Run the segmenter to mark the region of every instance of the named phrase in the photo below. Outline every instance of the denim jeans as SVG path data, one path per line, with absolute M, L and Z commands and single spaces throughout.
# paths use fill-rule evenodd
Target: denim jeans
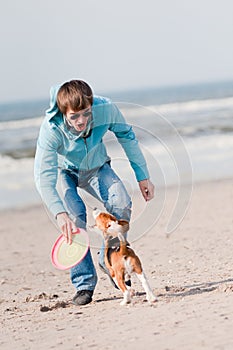
M 86 229 L 86 208 L 84 203 L 78 192 L 78 188 L 82 188 L 100 201 L 102 202 L 107 211 L 119 219 L 130 220 L 131 212 L 131 200 L 122 182 L 112 169 L 109 163 L 105 163 L 101 168 L 90 171 L 66 170 L 61 170 L 61 180 L 64 204 L 69 215 L 76 225 L 78 227 Z M 70 271 L 72 283 L 77 290 L 94 290 L 97 282 L 97 274 L 93 262 L 90 249 L 83 260 Z M 99 263 L 104 267 L 104 246 L 102 246 L 99 257 Z

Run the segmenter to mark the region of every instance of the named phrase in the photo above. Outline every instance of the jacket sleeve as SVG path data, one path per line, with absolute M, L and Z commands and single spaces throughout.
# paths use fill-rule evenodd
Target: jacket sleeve
M 59 147 L 59 138 L 55 131 L 47 121 L 45 119 L 41 127 L 39 137 L 37 142 L 37 146 L 34 165 L 34 176 L 37 189 L 41 196 L 43 201 L 49 210 L 55 217 L 58 213 L 66 211 L 56 188 L 57 184 L 58 170 L 58 161 L 57 150 Z
M 118 108 L 115 104 L 111 104 L 111 123 L 109 128 L 116 136 L 119 142 L 123 148 L 129 161 L 131 166 L 134 171 L 137 181 L 146 180 L 144 179 L 149 179 L 149 173 L 147 168 L 146 161 L 141 150 L 139 146 L 138 141 L 133 130 L 131 126 L 127 124 L 123 116 Z

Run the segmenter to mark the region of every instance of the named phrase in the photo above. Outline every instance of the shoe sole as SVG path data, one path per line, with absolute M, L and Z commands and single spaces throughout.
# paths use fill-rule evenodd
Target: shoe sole
M 76 306 L 83 306 L 88 304 L 92 302 L 92 298 L 90 301 L 83 303 L 78 303 L 73 300 L 72 299 L 72 304 Z
M 72 304 L 73 304 L 77 306 L 85 305 L 91 303 L 92 301 L 92 299 L 93 291 L 92 294 L 85 297 L 87 298 L 84 298 L 84 296 L 77 296 L 77 293 L 72 300 Z

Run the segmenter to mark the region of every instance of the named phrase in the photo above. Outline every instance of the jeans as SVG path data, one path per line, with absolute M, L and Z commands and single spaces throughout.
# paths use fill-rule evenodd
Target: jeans
M 66 170 L 61 170 L 61 180 L 64 204 L 69 215 L 76 225 L 78 227 L 86 229 L 86 207 L 81 197 L 79 196 L 77 188 L 82 188 L 102 202 L 107 211 L 113 215 L 118 219 L 124 219 L 130 222 L 131 212 L 131 200 L 122 182 L 112 169 L 109 163 L 105 163 L 101 168 L 90 171 Z M 80 263 L 71 269 L 70 273 L 72 283 L 77 291 L 82 290 L 94 290 L 97 282 L 97 274 L 94 266 L 90 250 Z M 100 250 L 99 263 L 104 267 L 104 244 Z

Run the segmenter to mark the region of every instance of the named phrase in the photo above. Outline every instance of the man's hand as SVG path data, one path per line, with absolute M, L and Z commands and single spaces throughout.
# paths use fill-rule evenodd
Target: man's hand
M 56 219 L 57 219 L 57 223 L 67 243 L 70 244 L 72 243 L 72 232 L 76 232 L 77 230 L 77 228 L 66 212 L 62 212 L 62 213 L 57 214 Z
M 147 201 L 151 200 L 154 196 L 154 186 L 149 179 L 144 180 L 140 181 L 139 182 L 139 186 L 142 194 L 145 200 Z

